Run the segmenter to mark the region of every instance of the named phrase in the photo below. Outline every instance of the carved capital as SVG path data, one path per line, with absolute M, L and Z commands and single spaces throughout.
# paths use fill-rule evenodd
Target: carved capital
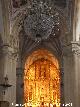
M 80 55 L 80 43 L 78 42 L 72 42 L 72 50 L 73 54 Z
M 80 55 L 80 43 L 78 42 L 72 41 L 71 43 L 63 47 L 63 55 L 66 56 L 70 56 L 76 54 L 76 55 Z
M 2 47 L 3 56 L 4 54 L 6 56 L 7 55 L 12 58 L 16 58 L 18 54 L 17 50 L 11 47 L 7 44 L 4 44 Z

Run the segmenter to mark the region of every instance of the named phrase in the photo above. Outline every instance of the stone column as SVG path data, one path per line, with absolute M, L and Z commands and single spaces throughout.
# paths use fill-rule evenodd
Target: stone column
M 4 68 L 3 64 L 4 64 L 2 51 L 2 47 L 0 45 L 0 84 L 4 83 L 3 82 L 3 78 L 4 72 L 3 73 Z M 4 100 L 3 99 L 2 87 L 0 85 L 0 101 Z
M 61 81 L 60 86 L 61 84 L 60 88 L 61 86 L 61 102 L 59 103 L 61 103 L 61 107 L 62 107 L 62 106 L 65 102 L 64 95 L 64 71 L 63 67 L 61 68 L 60 69 L 61 74 L 60 72 Z
M 16 89 L 17 87 L 16 92 L 16 96 L 17 94 L 16 98 L 17 104 L 20 104 L 18 105 L 23 104 L 24 96 L 24 92 L 23 88 L 24 88 L 23 75 L 23 69 L 21 68 L 17 68 L 16 73 L 17 79 L 16 83 L 17 81 L 17 85 Z
M 79 107 L 78 103 L 79 97 L 78 92 L 79 88 L 78 85 L 79 77 L 78 79 L 79 75 L 78 77 L 79 73 L 79 66 L 80 66 L 78 61 L 80 61 L 80 60 L 77 55 L 76 52 L 77 47 L 76 46 L 74 50 L 74 42 L 71 43 L 71 44 L 65 47 L 64 47 L 63 51 L 64 49 L 64 57 L 63 55 L 64 63 L 64 87 L 65 101 L 65 105 L 67 102 L 67 104 L 71 105 L 71 104 L 68 103 L 73 103 L 72 104 L 72 107 Z
M 79 41 L 77 42 L 72 42 L 72 50 L 74 54 L 75 66 L 75 79 L 74 77 L 75 81 L 75 96 L 76 100 L 75 98 L 76 103 L 76 107 L 79 107 L 80 105 L 80 42 Z
M 22 63 L 21 59 L 20 54 L 17 61 L 16 75 L 17 79 L 16 83 L 17 81 L 16 88 L 17 88 L 16 91 L 16 96 L 17 94 L 16 98 L 17 104 L 20 104 L 18 105 L 23 104 L 23 103 L 24 97 L 23 99 L 24 95 L 24 89 L 23 91 L 24 86 L 23 75 L 24 77 L 23 72 L 24 74 L 24 70 L 22 66 L 22 65 L 21 61 Z
M 73 24 L 73 40 L 75 41 L 79 41 L 80 35 L 80 0 L 72 0 L 76 2 L 73 3 L 75 4 L 74 7 L 74 11 Z
M 8 78 L 8 83 L 11 85 L 13 85 L 5 90 L 5 94 L 3 94 L 3 101 L 8 101 L 10 103 L 10 107 L 12 107 L 12 103 L 14 103 L 15 105 L 16 101 L 16 55 L 15 50 L 8 45 L 4 45 L 3 48 L 3 56 L 4 60 L 3 58 L 4 63 L 3 67 L 4 65 L 4 71 L 3 69 L 4 74 L 4 78 L 6 75 Z

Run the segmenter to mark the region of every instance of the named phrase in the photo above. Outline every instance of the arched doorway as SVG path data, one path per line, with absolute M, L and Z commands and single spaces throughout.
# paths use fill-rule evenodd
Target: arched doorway
M 60 74 L 58 60 L 52 55 L 51 57 L 51 53 L 47 52 L 49 51 L 43 50 L 40 50 L 33 52 L 34 53 L 30 56 L 32 57 L 33 61 L 31 60 L 30 62 L 30 57 L 27 61 L 29 61 L 29 62 L 25 64 L 24 81 L 24 101 L 28 107 L 52 107 L 54 105 L 56 107 L 60 107 Z M 32 56 L 35 56 L 34 59 Z

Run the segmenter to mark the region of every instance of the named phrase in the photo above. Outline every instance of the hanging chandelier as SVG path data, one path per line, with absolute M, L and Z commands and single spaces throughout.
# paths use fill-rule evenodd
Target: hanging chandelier
M 55 8 L 48 6 L 47 3 L 43 3 L 42 1 L 38 2 L 36 0 L 34 1 L 28 6 L 27 5 L 27 10 L 28 10 L 27 14 L 24 20 L 24 28 L 25 32 L 28 36 L 34 40 L 39 42 L 40 41 L 48 38 L 50 34 L 54 34 L 54 29 L 55 25 L 59 26 L 60 22 L 59 13 L 55 11 Z

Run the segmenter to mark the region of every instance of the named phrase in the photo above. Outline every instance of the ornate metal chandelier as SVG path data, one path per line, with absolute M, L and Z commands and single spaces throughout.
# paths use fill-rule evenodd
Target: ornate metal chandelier
M 48 38 L 50 34 L 54 34 L 54 28 L 56 24 L 58 27 L 60 22 L 59 17 L 59 13 L 55 11 L 55 8 L 53 7 L 48 6 L 47 4 L 40 1 L 41 2 L 37 2 L 36 0 L 33 2 L 28 6 L 27 7 L 28 13 L 25 18 L 24 23 L 24 29 L 27 35 L 34 40 L 39 42 L 40 41 L 43 39 L 43 40 Z

